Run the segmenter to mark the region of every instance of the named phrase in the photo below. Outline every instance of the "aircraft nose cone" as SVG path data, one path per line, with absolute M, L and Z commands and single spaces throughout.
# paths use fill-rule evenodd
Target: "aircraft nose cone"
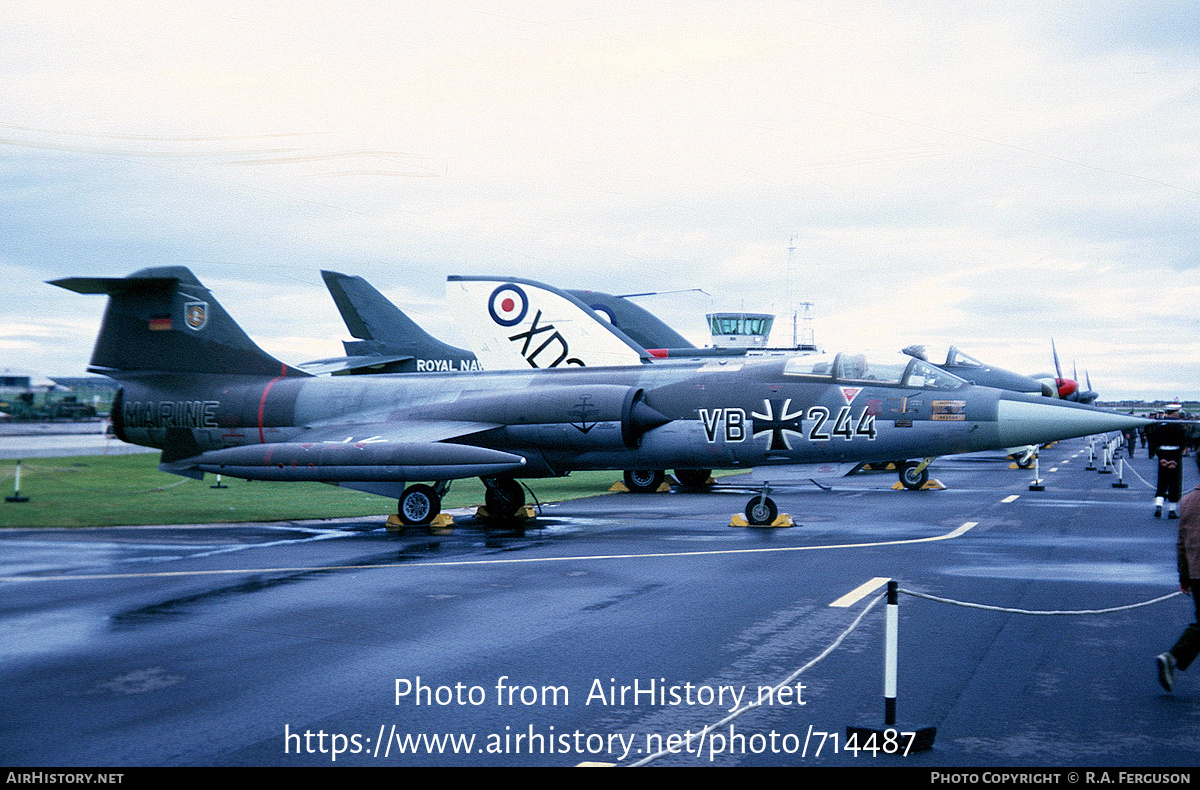
M 1006 446 L 1017 446 L 1043 443 L 1150 424 L 1149 420 L 1115 413 L 1079 404 L 1036 397 L 1002 396 L 998 403 L 997 423 L 999 436 Z

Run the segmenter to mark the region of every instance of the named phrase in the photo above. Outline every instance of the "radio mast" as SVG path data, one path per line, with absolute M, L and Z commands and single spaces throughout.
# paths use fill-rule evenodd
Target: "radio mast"
M 799 349 L 816 349 L 811 310 L 813 302 L 796 302 L 796 288 L 794 264 L 795 243 L 797 237 L 793 234 L 789 239 L 787 268 L 785 285 L 792 314 L 792 347 Z M 803 332 L 800 331 L 799 307 L 804 307 L 803 326 Z

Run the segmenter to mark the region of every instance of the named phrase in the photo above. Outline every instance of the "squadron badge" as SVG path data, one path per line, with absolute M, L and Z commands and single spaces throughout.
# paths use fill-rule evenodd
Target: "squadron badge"
M 207 303 L 202 301 L 185 303 L 184 310 L 185 323 L 191 330 L 198 331 L 206 326 L 208 318 Z

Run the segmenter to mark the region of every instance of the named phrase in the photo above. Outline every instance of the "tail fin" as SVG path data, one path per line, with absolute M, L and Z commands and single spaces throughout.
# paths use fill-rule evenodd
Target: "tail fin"
M 445 362 L 450 369 L 467 370 L 475 367 L 475 355 L 468 351 L 443 342 L 430 335 L 363 278 L 330 271 L 321 271 L 322 276 L 336 304 L 351 335 L 360 340 L 343 342 L 348 355 L 355 356 L 380 355 L 397 358 L 401 356 L 423 362 L 429 362 L 428 370 L 435 370 L 434 362 Z
M 636 365 L 649 360 L 648 352 L 574 296 L 555 288 L 528 279 L 460 276 L 449 276 L 447 280 L 447 298 L 458 323 L 485 370 L 525 369 L 564 366 L 603 366 Z
M 259 348 L 224 310 L 206 288 L 184 267 L 155 267 L 141 270 L 123 278 L 66 278 L 49 283 L 82 294 L 108 294 L 109 300 L 88 370 L 119 378 L 122 372 L 160 372 L 304 376 L 308 375 L 278 361 Z
M 649 311 L 624 296 L 618 296 L 598 291 L 567 289 L 568 293 L 585 303 L 594 311 L 607 317 L 611 323 L 640 345 L 648 349 L 671 349 L 681 352 L 696 348 L 693 344 Z

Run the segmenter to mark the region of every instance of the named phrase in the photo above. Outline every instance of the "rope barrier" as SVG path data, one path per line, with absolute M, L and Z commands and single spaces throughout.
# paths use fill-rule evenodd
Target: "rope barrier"
M 1131 610 L 1156 604 L 1184 594 L 1180 590 L 1149 600 L 1122 606 L 1084 610 L 1032 610 L 988 605 L 946 598 L 899 587 L 898 592 L 918 598 L 961 607 L 1016 614 L 1047 616 L 1073 616 L 1111 613 Z M 827 657 L 855 630 L 859 627 L 867 614 L 887 596 L 881 594 L 869 603 L 840 635 L 818 655 L 771 688 L 765 699 L 772 699 L 779 690 L 790 685 L 805 672 L 815 666 Z M 684 738 L 682 742 L 682 748 L 664 749 L 631 763 L 628 767 L 642 767 L 666 755 L 677 754 L 693 742 L 726 725 L 746 713 L 761 706 L 764 695 L 760 694 L 758 699 L 732 712 L 720 720 L 708 725 Z
M 1144 484 L 1147 488 L 1154 489 L 1157 487 L 1150 484 L 1143 478 L 1138 473 L 1131 463 L 1126 465 L 1126 467 L 1133 475 L 1135 477 Z
M 1143 602 L 1123 606 L 1089 610 L 1029 610 L 988 605 L 954 600 L 931 595 L 901 588 L 899 592 L 905 594 L 937 602 L 964 607 L 1017 614 L 1049 616 L 1054 615 L 1064 616 L 1071 615 L 1085 615 L 1110 613 L 1131 610 L 1155 604 L 1183 594 L 1183 592 L 1178 590 L 1163 596 Z
M 786 678 L 771 688 L 765 698 L 773 699 L 779 690 L 791 684 L 805 672 L 822 661 L 840 645 L 861 623 L 867 613 L 887 596 L 879 595 L 865 607 L 851 623 L 829 646 L 813 659 L 796 670 Z M 703 737 L 748 712 L 761 706 L 764 695 L 760 693 L 758 699 L 734 711 L 720 720 L 707 726 L 683 739 L 683 749 L 692 742 Z M 670 750 L 665 749 L 647 756 L 633 763 L 628 767 L 642 767 L 665 755 L 678 753 L 679 749 Z

